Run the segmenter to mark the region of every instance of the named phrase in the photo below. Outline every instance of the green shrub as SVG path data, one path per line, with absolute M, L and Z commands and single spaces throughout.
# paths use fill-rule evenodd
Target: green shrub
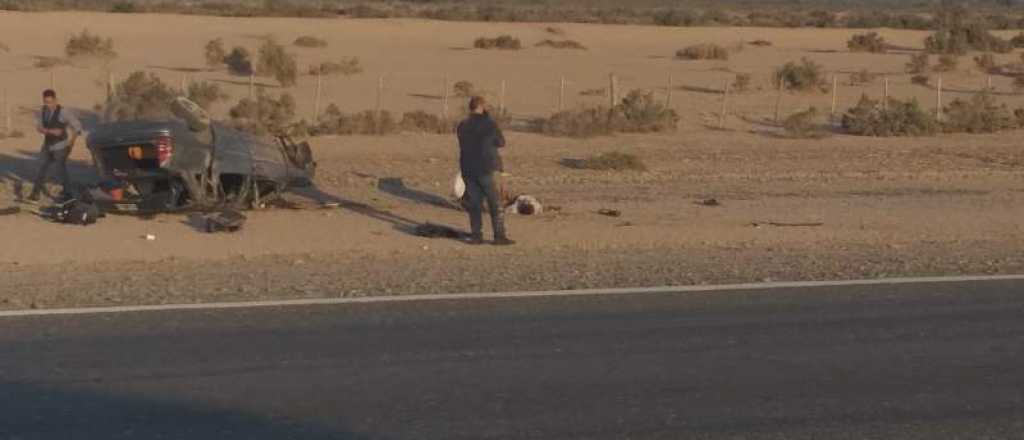
M 326 48 L 328 45 L 327 41 L 316 37 L 310 36 L 300 36 L 292 43 L 296 46 L 306 48 Z
M 950 72 L 954 71 L 958 68 L 959 62 L 958 57 L 948 54 L 939 56 L 937 65 L 932 68 L 936 72 Z
M 139 12 L 135 4 L 127 1 L 121 1 L 113 4 L 110 9 L 110 13 L 135 13 Z
M 83 58 L 93 58 L 108 61 L 117 58 L 117 54 L 115 50 L 112 38 L 103 38 L 97 35 L 92 34 L 87 30 L 83 30 L 82 32 L 69 38 L 65 46 L 65 53 L 68 59 Z
M 876 31 L 863 34 L 855 34 L 847 41 L 848 49 L 853 52 L 859 52 L 882 53 L 886 52 L 887 48 L 884 38 L 880 36 Z
M 802 58 L 800 63 L 789 62 L 777 69 L 775 73 L 774 82 L 777 87 L 780 82 L 787 88 L 791 90 L 806 91 L 819 90 L 823 87 L 825 80 L 822 66 L 807 58 Z
M 580 160 L 568 160 L 562 162 L 567 166 L 576 169 L 580 169 L 600 171 L 646 171 L 647 167 L 640 158 L 633 154 L 615 151 L 596 155 Z
M 243 98 L 229 111 L 230 123 L 234 128 L 257 135 L 278 134 L 290 133 L 295 115 L 296 105 L 294 98 L 287 93 L 283 93 L 276 99 L 267 95 L 261 91 L 255 98 Z
M 943 131 L 954 133 L 958 132 L 975 133 L 992 133 L 1017 127 L 1015 118 L 1006 106 L 997 103 L 991 94 L 984 92 L 972 96 L 969 100 L 957 98 L 943 109 Z
M 266 75 L 271 76 L 277 80 L 282 87 L 290 87 L 297 84 L 298 74 L 298 68 L 296 60 L 294 56 L 286 52 L 285 47 L 271 38 L 267 38 L 258 50 L 259 56 L 257 71 L 262 75 Z
M 605 107 L 596 107 L 573 110 L 567 110 L 556 113 L 540 122 L 538 130 L 542 133 L 553 136 L 582 137 L 589 137 L 605 135 L 609 135 L 613 133 L 611 126 L 612 111 Z
M 310 67 L 308 72 L 311 76 L 321 74 L 326 76 L 337 75 L 349 76 L 358 74 L 363 72 L 363 68 L 359 57 L 343 57 L 340 62 L 326 62 L 316 65 Z
M 676 129 L 679 119 L 678 114 L 655 100 L 653 93 L 641 90 L 632 90 L 615 108 L 596 107 L 561 111 L 539 122 L 539 132 L 553 136 L 588 137 L 624 133 L 664 132 Z
M 254 71 L 250 53 L 245 47 L 235 47 L 224 59 L 223 61 L 227 66 L 230 73 L 234 75 L 245 76 L 253 75 Z
M 491 38 L 481 37 L 475 40 L 474 47 L 480 49 L 490 49 L 513 50 L 517 50 L 522 49 L 522 44 L 520 40 L 509 35 L 502 35 L 495 38 Z
M 821 138 L 827 135 L 827 132 L 820 121 L 821 115 L 819 111 L 815 106 L 808 109 L 791 115 L 783 121 L 783 128 L 788 137 L 799 139 L 814 139 Z
M 586 46 L 576 41 L 572 40 L 555 40 L 547 39 L 540 42 L 535 45 L 537 47 L 546 47 L 556 49 L 588 50 Z
M 907 73 L 914 74 L 921 74 L 927 71 L 930 64 L 930 55 L 924 51 L 920 53 L 911 55 L 905 69 Z
M 105 104 L 103 111 L 108 121 L 119 121 L 149 119 L 159 119 L 171 116 L 170 106 L 172 99 L 178 94 L 154 74 L 136 71 L 115 87 L 112 97 Z
M 1011 42 L 992 35 L 989 30 L 988 25 L 981 20 L 973 19 L 967 10 L 957 6 L 957 10 L 940 11 L 936 18 L 936 26 L 938 30 L 925 39 L 924 46 L 929 53 L 963 55 L 972 50 L 987 52 L 1007 53 L 1014 47 Z
M 676 58 L 690 60 L 728 60 L 729 56 L 728 50 L 723 47 L 716 44 L 697 44 L 677 51 Z
M 863 95 L 856 106 L 843 115 L 842 126 L 847 133 L 855 135 L 884 137 L 905 136 L 924 136 L 934 134 L 938 128 L 933 115 L 923 110 L 916 100 L 904 101 L 890 98 L 887 106 L 882 106 L 880 102 Z
M 231 97 L 223 90 L 219 84 L 202 81 L 189 84 L 187 94 L 188 99 L 205 109 L 209 110 L 214 103 L 227 100 Z
M 217 68 L 224 64 L 226 59 L 228 56 L 224 46 L 223 39 L 218 38 L 208 42 L 204 47 L 204 58 L 207 66 L 212 69 Z

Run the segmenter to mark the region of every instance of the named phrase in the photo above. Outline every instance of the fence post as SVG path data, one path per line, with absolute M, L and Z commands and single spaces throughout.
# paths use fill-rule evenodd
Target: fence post
M 255 72 L 254 72 L 250 74 L 249 83 L 249 98 L 252 99 L 255 97 Z
M 377 91 L 377 97 L 376 112 L 378 120 L 383 109 L 383 103 L 384 81 L 384 75 L 379 76 Z
M 507 85 L 506 80 L 501 80 L 501 87 L 499 101 L 499 110 L 502 115 L 505 113 L 506 103 L 505 104 Z
M 182 75 L 180 88 L 182 92 L 182 95 L 187 96 L 188 92 L 188 78 L 187 74 L 183 73 Z
M 12 127 L 11 117 L 10 112 L 10 107 L 8 97 L 8 91 L 4 87 L 2 97 L 3 99 L 2 108 L 4 116 L 4 131 L 0 133 L 10 134 Z
M 666 102 L 666 107 L 671 109 L 673 99 L 674 83 L 673 73 L 670 73 L 668 79 L 667 95 Z
M 57 89 L 56 82 L 56 72 L 52 70 L 50 72 L 50 88 L 51 90 L 55 90 Z
M 722 103 L 722 107 L 720 116 L 719 127 L 721 129 L 725 127 L 727 112 L 727 105 L 730 92 L 730 83 L 727 77 L 724 85 Z
M 442 115 L 444 120 L 447 120 L 449 116 L 449 102 L 450 88 L 449 79 L 447 75 L 445 75 L 443 80 L 442 101 Z
M 115 92 L 115 88 L 114 83 L 115 83 L 114 76 L 113 72 L 108 72 L 107 87 L 107 99 L 108 101 L 112 99 Z
M 565 90 L 566 83 L 565 81 L 565 77 L 561 75 L 560 82 L 560 86 L 558 106 L 558 111 L 560 112 L 564 110 Z
M 942 116 L 942 91 L 943 87 L 942 78 L 940 75 L 937 80 L 937 86 L 936 91 L 937 89 L 936 100 L 936 120 L 941 122 Z
M 887 110 L 888 106 L 889 94 L 889 80 L 886 76 L 883 80 L 883 110 Z
M 319 117 L 321 105 L 322 84 L 322 80 L 323 74 L 322 68 L 319 68 L 317 74 L 317 81 L 315 98 L 314 105 L 314 109 L 313 124 L 317 124 L 319 121 Z
M 778 88 L 777 95 L 774 108 L 774 121 L 777 125 L 778 121 L 779 123 L 781 102 L 785 86 L 784 78 L 780 75 L 778 78 Z
M 838 78 L 836 74 L 833 74 L 832 79 L 832 95 L 830 117 L 830 121 L 834 123 L 835 119 L 835 115 L 837 110 L 837 98 Z
M 609 93 L 610 91 L 610 107 L 613 108 L 618 104 L 618 82 L 615 74 L 610 74 L 609 78 L 610 80 Z
M 993 91 L 993 86 L 992 75 L 988 75 L 987 78 L 987 85 L 986 90 L 991 91 Z

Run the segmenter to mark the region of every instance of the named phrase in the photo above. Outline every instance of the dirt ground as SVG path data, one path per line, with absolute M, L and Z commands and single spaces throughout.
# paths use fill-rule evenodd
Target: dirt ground
M 372 107 L 376 97 L 369 84 L 385 73 L 397 84 L 387 100 L 396 110 L 429 109 L 438 102 L 411 95 L 430 93 L 439 74 L 488 84 L 509 77 L 508 106 L 518 113 L 540 115 L 552 108 L 552 74 L 569 76 L 578 89 L 600 87 L 612 70 L 637 87 L 657 88 L 673 71 L 678 85 L 673 102 L 684 118 L 677 134 L 631 135 L 579 140 L 509 132 L 506 181 L 513 192 L 535 195 L 551 210 L 540 216 L 509 218 L 515 248 L 471 247 L 451 240 L 414 237 L 410 228 L 427 221 L 466 228 L 465 214 L 430 203 L 447 198 L 457 159 L 453 137 L 407 133 L 388 137 L 326 137 L 313 140 L 319 167 L 317 191 L 291 197 L 342 203 L 340 209 L 252 211 L 246 229 L 234 234 L 202 234 L 187 215 L 165 215 L 150 219 L 112 216 L 89 228 L 52 224 L 27 213 L 0 217 L 0 308 L 183 302 L 243 299 L 715 283 L 1023 271 L 1024 155 L 1017 132 L 907 139 L 872 139 L 839 135 L 817 140 L 785 140 L 759 120 L 770 114 L 776 97 L 767 89 L 739 96 L 725 130 L 708 128 L 722 97 L 699 89 L 714 86 L 726 68 L 767 78 L 774 66 L 806 55 L 835 70 L 901 71 L 907 55 L 852 55 L 842 52 L 851 30 L 685 29 L 564 25 L 570 36 L 592 47 L 588 52 L 569 53 L 529 48 L 515 55 L 463 50 L 476 36 L 509 32 L 530 39 L 543 37 L 543 25 L 450 23 L 409 20 L 368 21 L 141 16 L 69 13 L 29 15 L 0 12 L 0 38 L 12 51 L 0 54 L 0 79 L 10 86 L 17 127 L 30 132 L 37 91 L 50 83 L 49 74 L 31 67 L 33 55 L 60 55 L 62 39 L 40 39 L 36 29 L 46 20 L 68 34 L 84 27 L 113 38 L 121 56 L 114 69 L 146 68 L 173 80 L 182 74 L 158 67 L 201 66 L 201 44 L 217 36 L 239 44 L 269 33 L 287 42 L 304 33 L 329 40 L 329 54 L 300 50 L 304 64 L 322 57 L 361 56 L 368 72 L 336 83 L 328 93 L 348 111 Z M 38 138 L 0 140 L 0 207 L 13 205 L 33 174 Z M 772 39 L 774 48 L 745 50 L 726 63 L 687 63 L 661 58 L 690 43 Z M 104 67 L 57 68 L 58 87 L 66 104 L 86 109 L 99 100 Z M 559 162 L 611 150 L 637 154 L 651 168 L 646 172 L 599 172 L 568 169 Z M 80 144 L 73 156 L 72 174 L 81 181 L 93 178 L 90 159 Z M 917 47 L 924 34 L 905 31 L 881 31 L 893 43 Z M 964 88 L 984 78 L 970 72 L 965 64 L 948 82 Z M 785 95 L 791 106 L 828 103 L 828 95 Z M 894 76 L 893 90 L 927 99 L 934 92 L 922 87 L 895 87 L 905 78 Z M 312 109 L 311 78 L 304 78 L 293 94 Z M 192 77 L 236 82 L 220 72 L 199 72 Z M 823 224 L 803 227 L 753 226 L 770 222 Z M 848 102 L 863 89 L 844 87 L 841 94 Z M 234 97 L 244 96 L 245 85 L 227 84 Z M 597 214 L 603 208 L 623 211 L 618 219 Z M 701 206 L 699 200 L 716 198 L 722 206 Z M 181 32 L 181 38 L 167 38 L 166 28 Z M 1007 93 L 1000 97 L 1013 105 L 1019 97 Z M 589 99 L 572 94 L 571 106 Z

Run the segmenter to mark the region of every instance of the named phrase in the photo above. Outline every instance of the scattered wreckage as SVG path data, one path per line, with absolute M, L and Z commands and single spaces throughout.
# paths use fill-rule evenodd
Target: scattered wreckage
M 279 136 L 272 142 L 236 130 L 211 120 L 198 105 L 180 96 L 173 101 L 172 110 L 181 120 L 152 121 L 148 120 L 114 122 L 101 125 L 88 135 L 87 145 L 101 179 L 101 184 L 89 188 L 77 197 L 82 202 L 96 205 L 105 213 L 150 214 L 188 210 L 210 210 L 228 207 L 245 209 L 254 206 L 291 188 L 312 185 L 317 165 L 307 142 L 298 143 L 285 136 Z

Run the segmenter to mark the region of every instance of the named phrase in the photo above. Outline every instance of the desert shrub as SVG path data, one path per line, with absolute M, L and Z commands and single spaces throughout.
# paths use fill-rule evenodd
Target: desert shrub
M 348 114 L 341 111 L 336 105 L 332 104 L 326 110 L 315 127 L 311 130 L 312 134 L 321 135 L 382 135 L 396 133 L 401 129 L 395 120 L 391 113 L 387 111 L 378 112 L 369 110 L 353 114 Z
M 1024 91 L 1024 75 L 1017 75 L 1013 77 L 1012 85 L 1015 91 L 1019 92 Z
M 965 54 L 970 50 L 989 52 L 1006 53 L 1013 49 L 1011 42 L 992 35 L 989 30 L 989 24 L 983 20 L 973 17 L 970 10 L 963 6 L 944 6 L 935 11 L 935 27 L 936 31 L 925 40 L 924 44 L 926 51 L 936 54 L 950 54 L 961 55 Z
M 930 76 L 923 74 L 919 74 L 911 76 L 911 83 L 918 85 L 925 86 L 929 85 L 930 81 Z
M 626 133 L 661 132 L 674 130 L 678 126 L 679 116 L 675 111 L 666 107 L 655 99 L 653 93 L 641 90 L 632 90 L 615 108 L 597 107 L 561 111 L 540 122 L 539 131 L 545 134 L 556 136 L 585 137 L 608 135 L 619 132 Z
M 186 97 L 201 107 L 208 110 L 216 102 L 228 100 L 230 97 L 218 84 L 205 81 L 189 83 Z
M 699 24 L 702 19 L 692 12 L 687 10 L 671 9 L 672 10 L 657 11 L 652 17 L 653 23 L 660 26 L 693 26 Z
M 535 45 L 537 47 L 546 47 L 558 49 L 587 50 L 587 47 L 580 43 L 576 41 L 572 40 L 555 40 L 547 39 L 540 42 Z
M 491 38 L 481 37 L 475 40 L 474 47 L 480 49 L 491 49 L 514 50 L 522 49 L 522 44 L 520 40 L 509 35 L 502 35 L 495 38 Z
M 134 13 L 139 12 L 135 4 L 130 2 L 124 1 L 114 2 L 110 9 L 110 13 Z
M 328 45 L 327 41 L 316 37 L 310 36 L 300 36 L 292 43 L 296 46 L 306 48 L 326 48 Z
M 358 74 L 363 72 L 363 68 L 359 57 L 346 57 L 337 62 L 324 62 L 318 65 L 311 66 L 307 72 L 311 75 L 316 75 L 321 74 L 326 76 L 337 75 L 349 76 Z
M 992 133 L 1016 127 L 1016 119 L 1006 106 L 997 103 L 991 94 L 984 92 L 974 95 L 968 100 L 957 98 L 943 109 L 943 129 L 947 132 Z
M 716 44 L 699 44 L 680 49 L 676 54 L 676 58 L 690 60 L 704 60 L 708 59 L 715 60 L 727 60 L 729 57 L 729 51 L 723 47 Z
M 261 92 L 254 98 L 242 98 L 229 112 L 230 118 L 230 125 L 239 130 L 258 135 L 277 134 L 283 134 L 290 132 L 295 114 L 296 104 L 294 98 L 289 94 L 283 93 L 276 99 Z
M 944 55 L 941 55 L 938 59 L 937 65 L 932 68 L 936 72 L 950 72 L 954 71 L 958 68 L 959 62 L 959 58 L 953 55 L 948 54 Z
M 36 58 L 36 60 L 34 63 L 34 67 L 42 69 L 49 69 L 54 67 L 66 65 L 70 64 L 67 59 L 56 57 L 49 57 L 41 56 Z
M 260 74 L 271 76 L 277 80 L 281 86 L 288 87 L 296 85 L 298 76 L 298 69 L 296 60 L 293 55 L 286 52 L 285 47 L 271 38 L 267 38 L 258 50 L 259 57 L 257 70 Z
M 235 47 L 223 60 L 224 64 L 226 64 L 230 73 L 235 75 L 246 76 L 251 76 L 254 72 L 250 51 L 243 47 Z
M 580 169 L 602 171 L 646 171 L 647 167 L 639 157 L 633 154 L 614 151 L 605 153 L 594 155 L 584 159 L 576 160 L 563 161 L 564 164 L 575 169 Z
M 849 39 L 847 45 L 849 50 L 853 52 L 859 52 L 882 53 L 886 52 L 887 47 L 884 38 L 880 36 L 877 32 L 868 32 L 870 33 L 856 34 Z
M 774 80 L 777 87 L 780 83 L 790 90 L 809 91 L 821 88 L 825 81 L 824 76 L 824 72 L 822 66 L 807 58 L 802 58 L 800 63 L 789 62 L 777 69 Z
M 455 96 L 465 98 L 473 96 L 476 94 L 476 86 L 471 82 L 462 80 L 457 82 L 453 85 L 453 89 Z
M 769 47 L 773 45 L 773 43 L 767 40 L 761 39 L 757 39 L 752 41 L 748 44 L 755 46 L 762 47 Z
M 921 53 L 911 55 L 905 67 L 906 72 L 912 74 L 921 74 L 927 71 L 930 64 L 930 54 L 923 52 Z
M 558 36 L 562 36 L 566 35 L 566 34 L 565 30 L 559 27 L 551 26 L 549 26 L 545 28 L 545 32 L 549 34 Z
M 752 75 L 748 73 L 737 73 L 731 85 L 731 89 L 737 92 L 745 92 L 749 90 L 752 82 Z
M 1024 32 L 1021 32 L 1017 35 L 1016 35 L 1009 40 L 1010 44 L 1015 48 L 1024 48 Z
M 985 53 L 974 57 L 975 64 L 980 71 L 988 73 L 991 73 L 997 69 L 997 63 L 993 54 L 989 53 Z
M 416 111 L 404 113 L 400 124 L 401 130 L 441 134 L 450 133 L 454 128 L 453 123 L 437 115 L 420 110 Z
M 588 108 L 562 111 L 554 114 L 548 118 L 541 120 L 539 126 L 539 131 L 545 134 L 555 136 L 582 137 L 589 137 L 605 135 L 609 135 L 613 133 L 610 122 L 612 118 L 612 111 L 605 107 Z
M 861 70 L 850 74 L 850 81 L 851 85 L 863 85 L 872 83 L 881 75 L 868 71 L 866 68 Z
M 170 106 L 172 100 L 177 94 L 155 74 L 136 71 L 116 86 L 110 100 L 107 101 L 103 110 L 108 121 L 117 121 L 166 118 L 171 115 Z
M 112 38 L 103 38 L 97 35 L 90 33 L 87 29 L 76 35 L 71 36 L 67 41 L 65 47 L 65 54 L 69 59 L 80 58 L 91 58 L 109 61 L 117 57 Z
M 827 133 L 820 121 L 821 115 L 819 110 L 815 107 L 810 107 L 809 109 L 792 114 L 783 121 L 783 128 L 787 136 L 791 138 L 802 139 L 814 139 L 824 137 Z
M 224 46 L 223 39 L 219 38 L 209 41 L 204 47 L 204 58 L 207 66 L 211 68 L 217 68 L 224 64 L 226 59 L 228 56 Z
M 582 96 L 607 96 L 608 90 L 607 88 L 594 88 L 582 90 L 579 94 Z
M 882 106 L 879 101 L 870 99 L 863 94 L 858 104 L 843 115 L 842 120 L 842 127 L 847 133 L 855 135 L 884 137 L 905 136 L 922 136 L 935 134 L 938 128 L 933 116 L 922 109 L 916 100 L 902 101 L 890 98 L 887 106 Z

